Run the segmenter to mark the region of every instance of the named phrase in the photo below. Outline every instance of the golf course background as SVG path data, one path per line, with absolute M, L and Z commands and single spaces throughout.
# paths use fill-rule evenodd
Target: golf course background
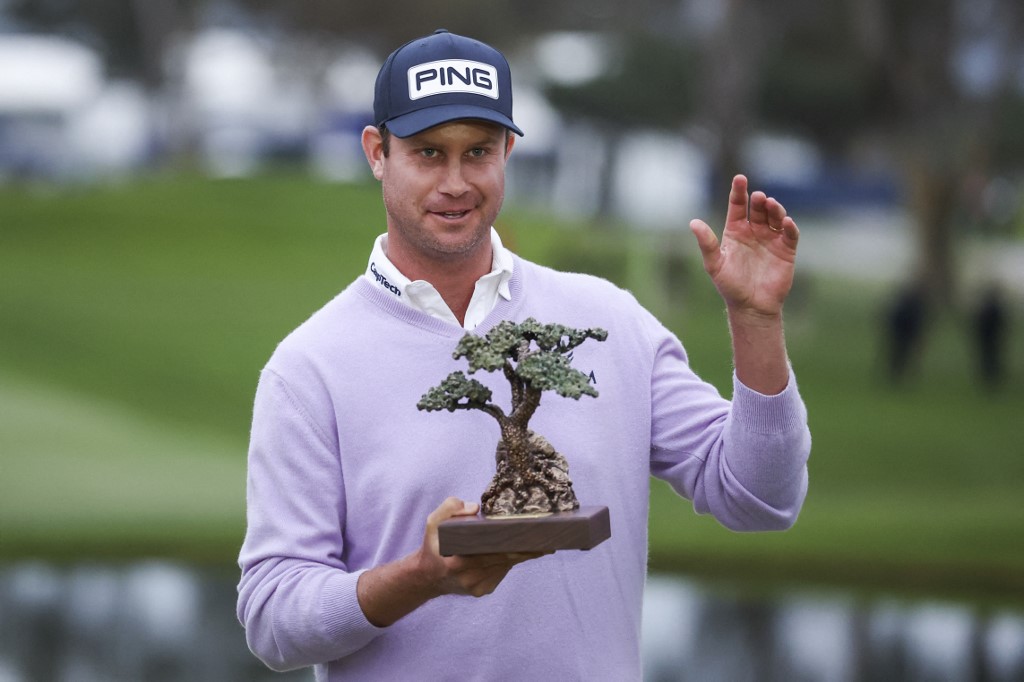
M 288 173 L 249 179 L 213 181 L 193 176 L 148 177 L 109 187 L 54 190 L 14 186 L 0 187 L 0 560 L 115 561 L 157 556 L 231 568 L 244 532 L 245 454 L 251 406 L 258 372 L 280 339 L 363 270 L 372 239 L 384 229 L 378 186 L 326 184 Z M 891 292 L 885 283 L 853 282 L 802 272 L 786 312 L 789 349 L 809 411 L 813 441 L 810 494 L 797 525 L 788 533 L 735 534 L 700 516 L 659 482 L 652 483 L 651 567 L 762 585 L 789 583 L 842 585 L 851 589 L 960 596 L 991 603 L 1024 603 L 1024 391 L 1021 385 L 1024 330 L 1011 325 L 1010 375 L 1001 392 L 987 393 L 975 381 L 975 360 L 965 319 L 950 311 L 935 319 L 916 377 L 899 389 L 888 385 L 880 367 L 881 308 Z M 688 229 L 669 235 L 573 225 L 508 205 L 497 226 L 507 244 L 527 258 L 557 267 L 593 271 L 629 287 L 683 339 L 695 370 L 728 395 L 731 390 L 730 351 L 721 302 L 701 270 Z M 814 239 L 814 229 L 801 221 L 804 242 Z

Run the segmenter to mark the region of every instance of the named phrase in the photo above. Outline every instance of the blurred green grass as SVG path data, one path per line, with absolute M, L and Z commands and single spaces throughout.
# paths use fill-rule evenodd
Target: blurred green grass
M 51 192 L 14 186 L 0 189 L 0 532 L 3 558 L 32 556 L 61 561 L 163 555 L 223 565 L 233 562 L 244 529 L 244 466 L 251 402 L 258 372 L 280 339 L 363 270 L 372 238 L 384 229 L 377 185 L 326 185 L 293 173 L 246 180 L 213 181 L 187 176 L 141 178 L 120 186 Z M 916 382 L 899 390 L 886 386 L 879 372 L 879 311 L 887 291 L 882 284 L 852 283 L 803 273 L 786 312 L 790 351 L 809 410 L 814 444 L 809 498 L 797 526 L 786 534 L 735 534 L 694 513 L 661 483 L 652 486 L 651 567 L 743 580 L 834 582 L 876 589 L 953 592 L 997 599 L 1024 599 L 1024 447 L 1018 427 L 1024 393 L 1015 379 L 997 396 L 976 387 L 966 328 L 950 313 L 939 318 Z M 728 395 L 731 385 L 728 337 L 719 299 L 699 267 L 688 230 L 670 235 L 583 228 L 509 205 L 497 225 L 507 243 L 526 257 L 559 267 L 596 272 L 628 286 L 684 339 L 694 368 Z M 1021 360 L 1017 343 L 1011 369 L 1019 377 Z

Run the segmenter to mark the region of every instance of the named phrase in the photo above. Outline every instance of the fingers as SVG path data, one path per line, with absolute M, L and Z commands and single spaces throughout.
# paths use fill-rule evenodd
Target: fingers
M 760 191 L 755 191 L 750 198 L 749 222 L 756 229 L 767 229 L 774 233 L 784 234 L 788 238 L 794 241 L 798 239 L 799 231 L 794 220 L 788 216 L 785 207 L 773 197 L 769 197 Z
M 488 563 L 480 563 L 480 557 L 462 558 L 467 564 L 454 574 L 459 587 L 457 593 L 478 598 L 493 593 L 504 579 L 513 566 L 505 562 L 500 562 L 496 564 Z
M 726 218 L 726 222 L 743 221 L 747 220 L 748 200 L 748 182 L 746 177 L 742 175 L 736 175 L 733 179 L 729 197 L 729 203 Z
M 510 570 L 518 564 L 547 555 L 544 553 L 516 553 L 514 554 L 493 554 L 453 557 L 448 559 L 450 575 L 458 586 L 453 591 L 461 594 L 479 597 L 492 593 L 504 579 Z
M 799 237 L 799 231 L 795 222 L 788 216 L 785 208 L 780 202 L 761 191 L 755 191 L 748 194 L 748 179 L 742 175 L 736 175 L 733 179 L 732 186 L 730 191 L 726 222 L 726 227 L 748 225 L 757 234 L 770 237 L 774 234 L 779 234 L 795 244 Z M 712 241 L 698 232 L 699 228 L 694 220 L 690 226 L 697 237 L 707 266 Z
M 438 592 L 468 595 L 477 597 L 492 593 L 514 566 L 548 554 L 543 552 L 535 552 L 444 557 L 439 555 L 438 527 L 442 522 L 453 517 L 473 515 L 479 511 L 479 504 L 465 502 L 455 497 L 449 497 L 427 517 L 424 545 L 437 577 Z
M 781 231 L 781 224 L 786 215 L 784 207 L 775 199 L 767 196 L 762 191 L 756 191 L 751 195 L 749 215 L 749 222 L 756 226 L 766 226 L 775 231 Z
M 799 230 L 793 218 L 786 216 L 782 222 L 782 230 L 786 238 L 794 242 L 798 241 L 799 237 Z
M 546 552 L 530 552 L 512 553 L 504 555 L 513 563 L 513 565 L 525 562 L 531 560 L 554 554 L 554 551 L 548 551 Z
M 726 218 L 726 224 L 735 223 L 749 223 L 756 229 L 767 229 L 777 233 L 784 233 L 791 239 L 796 240 L 799 234 L 795 222 L 787 218 L 786 210 L 780 202 L 761 191 L 749 193 L 748 180 L 743 174 L 734 176 L 729 196 L 729 202 Z M 702 246 L 702 252 L 707 253 L 704 249 L 705 241 L 701 241 L 699 234 L 697 239 Z M 691 229 L 695 228 L 691 222 Z
M 470 556 L 464 555 L 444 558 L 451 586 L 454 593 L 478 597 L 484 596 L 492 593 L 516 565 L 555 553 L 554 552 L 524 552 L 483 554 Z

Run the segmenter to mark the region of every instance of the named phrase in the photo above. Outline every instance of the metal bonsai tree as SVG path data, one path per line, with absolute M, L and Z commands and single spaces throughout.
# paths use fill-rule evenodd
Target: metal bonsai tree
M 503 515 L 574 510 L 579 507 L 568 473 L 568 463 L 545 438 L 529 430 L 528 423 L 538 407 L 543 392 L 551 390 L 564 397 L 578 399 L 583 395 L 598 396 L 587 375 L 571 367 L 571 351 L 588 339 L 605 341 L 608 332 L 600 328 L 576 329 L 557 324 L 542 324 L 530 317 L 521 323 L 501 322 L 484 337 L 466 333 L 453 352 L 454 359 L 467 358 L 470 374 L 480 369 L 492 372 L 500 369 L 511 385 L 511 410 L 507 414 L 491 401 L 492 391 L 477 380 L 469 378 L 461 371 L 452 372 L 446 379 L 426 393 L 417 404 L 418 409 L 427 411 L 477 409 L 495 417 L 502 435 L 496 451 L 497 473 L 481 499 L 484 515 Z

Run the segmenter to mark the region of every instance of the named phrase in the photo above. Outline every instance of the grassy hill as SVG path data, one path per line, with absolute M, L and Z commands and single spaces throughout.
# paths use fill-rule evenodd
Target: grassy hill
M 4 559 L 30 556 L 61 560 L 166 555 L 230 566 L 243 533 L 245 446 L 256 375 L 279 339 L 364 269 L 370 242 L 384 227 L 378 187 L 321 184 L 296 174 L 239 181 L 211 181 L 190 177 L 144 178 L 121 186 L 53 192 L 17 187 L 0 188 L 0 539 Z M 880 288 L 803 274 L 787 311 L 790 351 L 810 413 L 813 442 L 810 495 L 797 527 L 785 534 L 741 535 L 724 530 L 656 482 L 652 493 L 651 554 L 653 567 L 725 577 L 838 582 L 872 588 L 960 593 L 1000 600 L 1024 595 L 1024 440 L 1018 425 L 1024 406 L 1020 342 L 1014 344 L 1013 381 L 997 396 L 976 388 L 966 330 L 951 314 L 939 319 L 915 382 L 897 390 L 886 385 L 878 371 Z M 526 257 L 559 267 L 593 271 L 628 286 L 682 337 L 697 371 L 728 393 L 731 384 L 728 339 L 720 303 L 693 257 L 689 233 L 655 236 L 563 224 L 510 206 L 497 225 L 507 243 Z

